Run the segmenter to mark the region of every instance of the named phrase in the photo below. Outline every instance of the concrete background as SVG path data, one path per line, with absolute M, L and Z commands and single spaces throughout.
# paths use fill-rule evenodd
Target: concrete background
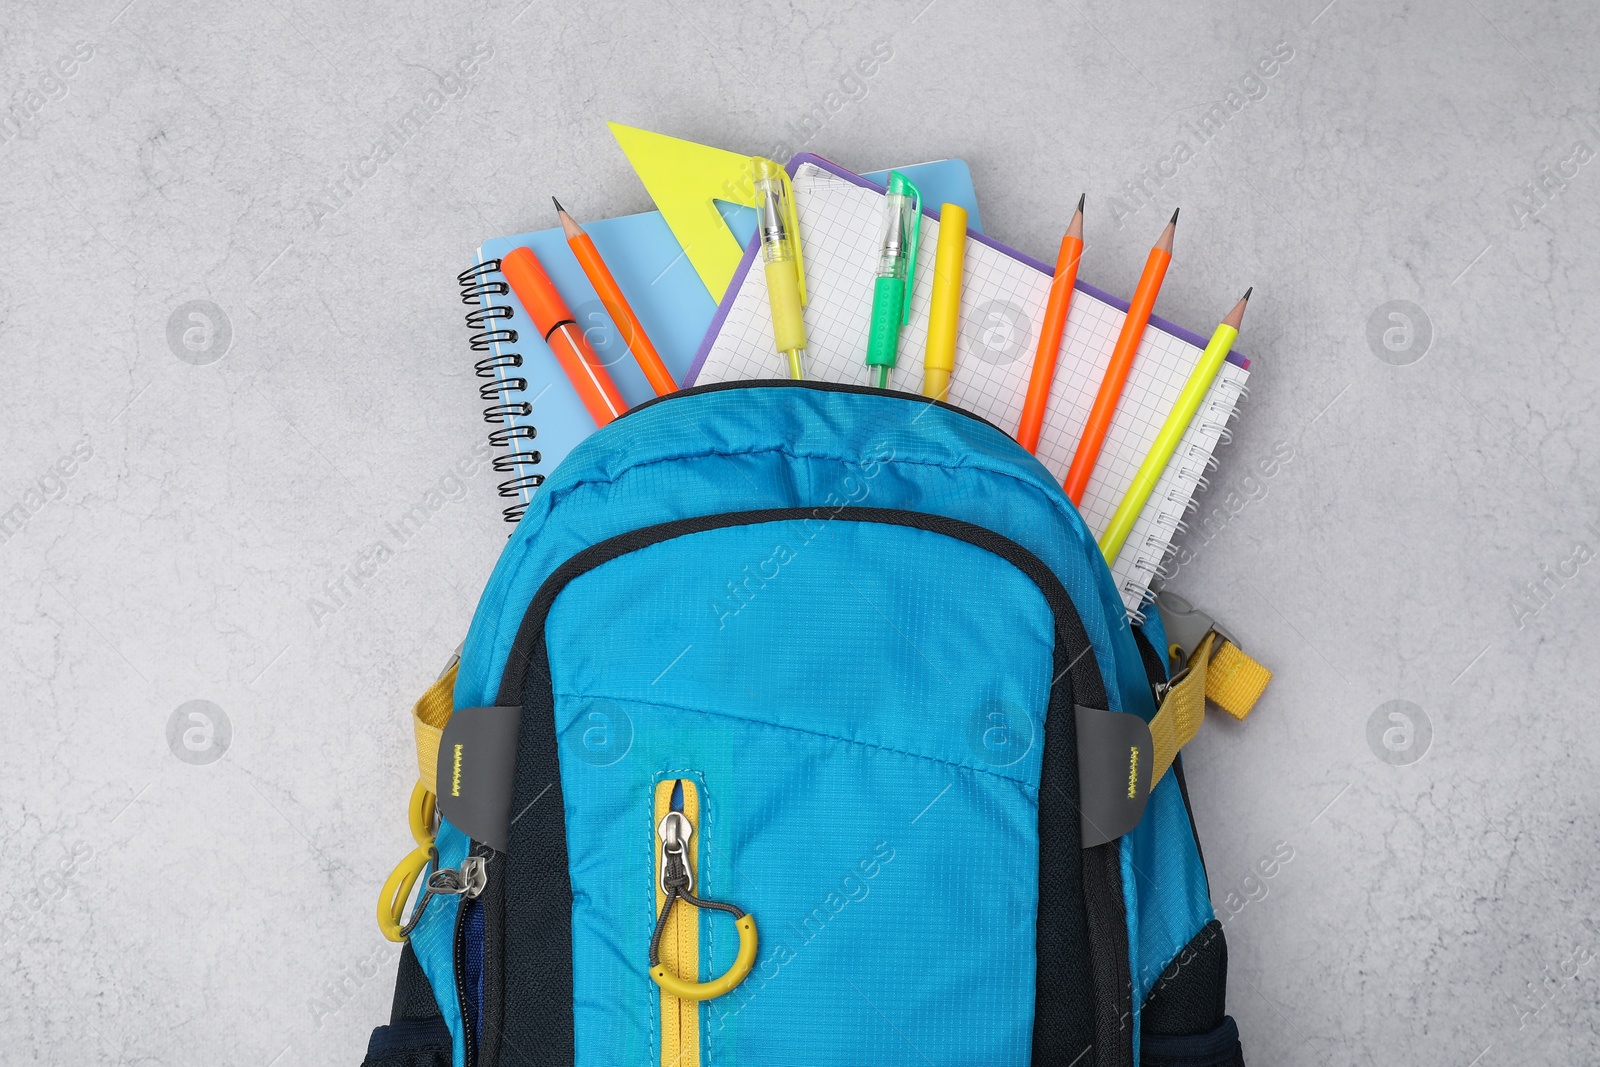
M 603 124 L 609 118 L 752 152 L 785 140 L 860 170 L 949 155 L 971 161 L 988 232 L 1049 259 L 1077 192 L 1089 192 L 1087 281 L 1126 293 L 1165 214 L 1185 209 L 1160 313 L 1205 331 L 1248 284 L 1257 286 L 1241 348 L 1256 361 L 1250 399 L 1170 584 L 1223 617 L 1278 677 L 1247 725 L 1211 722 L 1188 757 L 1190 787 L 1232 956 L 1230 999 L 1252 1065 L 1600 1063 L 1600 784 L 1592 661 L 1600 589 L 1599 264 L 1600 16 L 1584 5 L 1498 0 L 969 3 L 564 5 L 142 0 L 60 4 L 9 0 L 0 19 L 0 357 L 5 383 L 0 439 L 0 699 L 8 742 L 0 753 L 0 1027 L 8 1061 L 59 1064 L 355 1064 L 386 1010 L 394 954 L 372 923 L 377 885 L 410 843 L 402 816 L 414 773 L 407 708 L 460 640 L 503 537 L 490 471 L 446 480 L 483 435 L 454 278 L 483 238 L 549 225 L 551 191 L 591 218 L 650 206 Z M 311 601 L 434 488 L 455 496 L 337 611 L 318 618 Z M 446 96 L 433 119 L 345 195 L 332 185 L 431 90 Z M 848 78 L 857 60 L 887 39 L 893 55 L 870 80 Z M 1220 101 L 1227 118 L 1204 140 L 1194 124 Z M 477 53 L 470 85 L 440 77 Z

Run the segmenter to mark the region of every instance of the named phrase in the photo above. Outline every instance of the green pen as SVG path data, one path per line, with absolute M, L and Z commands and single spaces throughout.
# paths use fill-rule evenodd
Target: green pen
M 875 280 L 866 356 L 870 384 L 887 389 L 891 372 L 897 361 L 900 329 L 909 321 L 922 214 L 920 193 L 910 180 L 898 171 L 891 171 L 886 190 L 881 248 Z

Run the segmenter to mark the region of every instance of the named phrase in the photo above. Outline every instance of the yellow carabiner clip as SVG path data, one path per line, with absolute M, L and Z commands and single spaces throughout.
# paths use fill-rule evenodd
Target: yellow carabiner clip
M 385 880 L 377 906 L 377 917 L 380 930 L 385 938 L 396 943 L 405 941 L 404 909 L 417 879 L 426 868 L 433 853 L 434 839 L 433 824 L 436 796 L 419 781 L 414 787 L 408 809 L 408 817 L 411 833 L 418 846 L 399 863 Z
M 650 976 L 665 992 L 680 999 L 695 1002 L 713 999 L 729 992 L 738 986 L 752 970 L 759 947 L 757 928 L 754 918 L 750 914 L 740 913 L 735 923 L 739 933 L 739 946 L 734 963 L 723 976 L 704 982 L 692 982 L 672 974 L 665 965 L 658 962 L 650 970 Z

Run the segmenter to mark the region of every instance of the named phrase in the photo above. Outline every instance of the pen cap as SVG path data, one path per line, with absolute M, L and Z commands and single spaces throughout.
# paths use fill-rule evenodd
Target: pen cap
M 757 198 L 758 236 L 762 246 L 764 259 L 768 264 L 791 258 L 801 304 L 807 303 L 804 272 L 800 246 L 798 218 L 792 184 L 786 170 L 774 161 L 764 157 L 752 156 L 753 186 Z
M 501 270 L 542 336 L 547 337 L 558 324 L 568 321 L 575 321 L 570 310 L 534 253 L 526 247 L 518 247 L 507 253 L 501 260 Z
M 952 203 L 944 203 L 940 210 L 939 232 L 936 248 L 927 333 L 925 368 L 928 375 L 938 371 L 947 375 L 955 367 L 955 350 L 957 342 L 968 216 L 964 208 Z
M 908 323 L 919 246 L 922 211 L 920 191 L 903 173 L 891 170 L 886 189 L 883 233 L 880 247 L 885 261 L 880 268 L 880 275 L 891 273 L 890 258 L 895 259 L 891 272 L 898 277 L 903 276 L 906 282 L 900 317 L 901 323 Z

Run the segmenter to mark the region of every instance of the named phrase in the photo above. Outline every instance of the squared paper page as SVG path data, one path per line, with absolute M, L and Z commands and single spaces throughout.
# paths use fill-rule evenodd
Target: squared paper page
M 806 162 L 793 177 L 809 301 L 804 313 L 807 332 L 806 375 L 815 380 L 868 384 L 864 359 L 883 202 L 882 194 Z M 1051 275 L 981 241 L 967 241 L 956 362 L 948 400 L 1008 430 L 1017 425 L 1051 281 Z M 1200 348 L 1152 324 L 1146 331 L 1080 510 L 1094 536 L 1102 534 L 1200 355 Z M 1074 296 L 1037 456 L 1058 478 L 1065 476 L 1126 313 L 1080 289 Z M 764 271 L 747 271 L 702 365 L 695 384 L 786 376 L 774 344 Z M 939 223 L 924 215 L 909 324 L 902 330 L 899 361 L 890 383 L 894 389 L 920 393 Z M 1168 524 L 1174 528 L 1188 499 L 1163 505 L 1154 494 L 1141 523 L 1166 507 L 1177 508 Z M 1123 592 L 1131 610 L 1143 595 Z M 1202 410 L 1214 401 L 1221 375 Z

